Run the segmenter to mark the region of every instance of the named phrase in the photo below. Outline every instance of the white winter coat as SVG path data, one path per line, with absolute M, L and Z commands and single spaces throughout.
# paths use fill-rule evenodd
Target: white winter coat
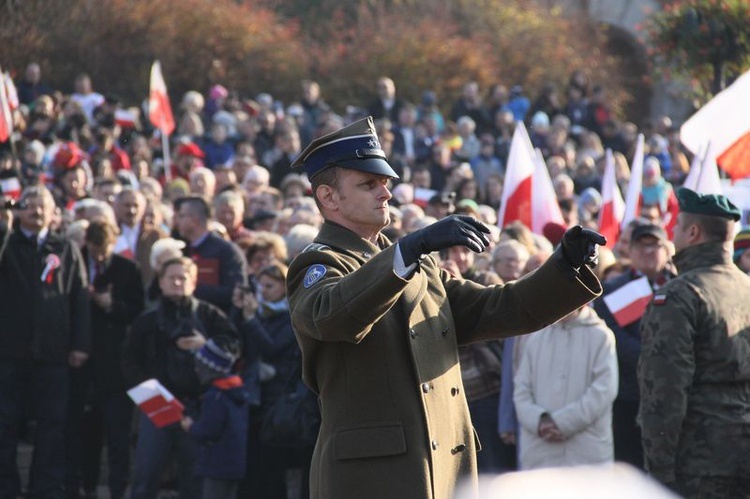
M 520 427 L 520 468 L 525 469 L 605 463 L 613 461 L 612 404 L 617 394 L 618 372 L 614 334 L 590 307 L 585 307 L 577 317 L 564 319 L 529 336 L 520 353 L 521 357 L 514 381 L 514 400 Z M 550 415 L 566 439 L 559 443 L 549 443 L 540 438 L 537 433 L 540 417 L 545 412 Z

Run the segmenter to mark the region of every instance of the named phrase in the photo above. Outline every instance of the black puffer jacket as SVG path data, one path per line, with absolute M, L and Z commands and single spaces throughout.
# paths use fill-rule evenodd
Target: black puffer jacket
M 176 346 L 176 341 L 180 335 L 188 333 L 192 327 L 207 338 L 222 335 L 238 338 L 238 333 L 223 312 L 213 305 L 194 298 L 188 298 L 179 304 L 162 297 L 154 307 L 142 313 L 135 321 L 125 340 L 123 355 L 123 369 L 127 383 L 132 387 L 147 379 L 156 378 L 179 399 L 197 399 L 201 392 L 201 387 L 193 366 L 193 352 L 182 350 Z

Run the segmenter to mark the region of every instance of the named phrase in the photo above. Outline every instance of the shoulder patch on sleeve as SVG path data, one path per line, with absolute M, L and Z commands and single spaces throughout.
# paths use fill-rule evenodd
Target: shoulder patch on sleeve
M 309 251 L 322 251 L 330 249 L 330 247 L 326 245 L 318 243 L 311 243 L 302 250 L 303 253 Z
M 652 301 L 653 305 L 658 306 L 663 305 L 666 303 L 667 299 L 667 295 L 663 293 L 659 293 L 655 294 Z
M 303 284 L 304 288 L 309 288 L 322 278 L 325 274 L 327 270 L 326 267 L 320 264 L 315 264 L 310 266 L 306 272 L 304 277 Z

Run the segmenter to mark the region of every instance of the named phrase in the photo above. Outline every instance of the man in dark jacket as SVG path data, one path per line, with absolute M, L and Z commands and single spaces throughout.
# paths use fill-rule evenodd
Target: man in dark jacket
M 175 228 L 187 244 L 184 251 L 196 263 L 198 270 L 198 279 L 195 294 L 196 298 L 206 301 L 220 308 L 226 313 L 230 309 L 232 296 L 235 286 L 246 282 L 245 259 L 239 247 L 209 231 L 208 224 L 211 214 L 211 207 L 202 197 L 190 196 L 175 200 Z
M 126 393 L 127 386 L 122 371 L 122 349 L 127 329 L 143 310 L 145 299 L 139 270 L 135 262 L 113 253 L 117 236 L 115 226 L 103 219 L 91 221 L 85 235 L 85 247 L 81 253 L 88 270 L 91 307 L 92 351 L 87 365 L 71 374 L 71 387 L 68 417 L 67 465 L 69 497 L 74 497 L 82 481 L 84 492 L 95 497 L 99 479 L 100 459 L 103 438 L 106 436 L 110 498 L 123 498 L 128 479 L 130 467 L 129 442 L 133 405 Z
M 20 492 L 20 482 L 16 466 L 16 449 L 19 431 L 24 419 L 24 401 L 30 401 L 34 410 L 31 416 L 37 423 L 29 489 L 35 497 L 60 497 L 64 487 L 64 430 L 68 385 L 68 367 L 80 368 L 87 359 L 90 346 L 89 309 L 85 265 L 78 249 L 73 243 L 48 230 L 55 206 L 53 196 L 45 187 L 35 186 L 26 189 L 22 194 L 17 227 L 13 228 L 14 214 L 8 210 L 0 210 L 0 336 L 0 497 L 16 497 Z
M 185 406 L 185 415 L 197 414 L 201 387 L 194 369 L 194 353 L 204 345 L 207 338 L 219 335 L 238 337 L 237 333 L 224 314 L 217 307 L 192 297 L 196 287 L 198 269 L 192 260 L 182 257 L 165 262 L 159 273 L 159 284 L 162 294 L 156 307 L 145 312 L 137 318 L 126 338 L 123 357 L 125 380 L 132 386 L 154 377 Z M 155 498 L 160 476 L 174 447 L 178 452 L 180 497 L 188 499 L 200 496 L 200 480 L 192 473 L 198 450 L 197 442 L 183 432 L 178 423 L 158 429 L 143 413 L 140 417 L 131 498 Z

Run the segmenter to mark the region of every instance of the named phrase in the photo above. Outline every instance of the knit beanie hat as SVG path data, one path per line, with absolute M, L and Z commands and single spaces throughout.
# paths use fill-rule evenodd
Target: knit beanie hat
M 212 339 L 208 339 L 204 346 L 196 353 L 196 360 L 200 362 L 210 369 L 222 375 L 226 375 L 230 373 L 234 364 L 237 359 L 237 356 L 223 348 Z
M 734 243 L 734 248 L 733 261 L 737 262 L 745 251 L 750 250 L 750 228 L 742 230 L 735 236 Z

